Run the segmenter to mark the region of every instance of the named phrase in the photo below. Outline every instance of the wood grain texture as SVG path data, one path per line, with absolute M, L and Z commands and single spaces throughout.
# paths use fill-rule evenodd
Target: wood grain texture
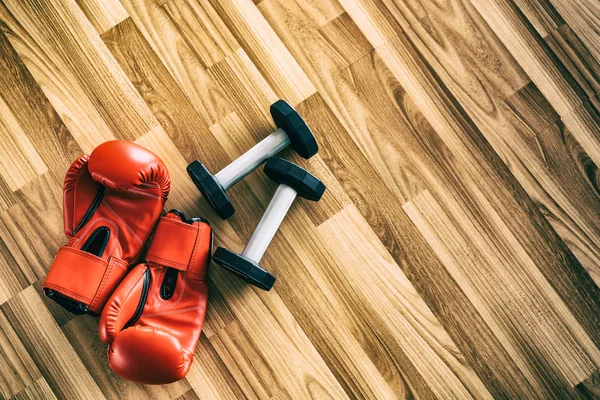
M 90 151 L 98 144 L 113 137 L 134 140 L 158 124 L 146 107 L 140 107 L 143 102 L 77 4 L 72 1 L 43 2 L 35 4 L 23 2 L 3 2 L 0 8 L 0 18 L 3 22 L 3 30 L 27 66 L 59 113 L 65 115 L 61 117 L 83 150 Z M 54 26 L 52 31 L 43 27 Z
M 497 395 L 518 396 L 514 389 L 518 387 L 521 393 L 534 394 L 533 390 L 502 347 L 462 292 L 457 287 L 439 261 L 432 254 L 427 246 L 422 246 L 423 239 L 413 225 L 409 223 L 406 215 L 397 208 L 397 201 L 354 142 L 350 138 L 343 127 L 320 97 L 314 96 L 304 103 L 301 109 L 309 122 L 317 121 L 331 133 L 324 140 L 321 155 L 340 180 L 341 184 L 390 254 L 406 272 L 407 277 L 412 281 L 431 309 L 439 315 L 445 314 L 447 302 L 451 301 L 454 305 L 452 315 L 453 320 L 464 322 L 444 329 L 461 341 L 466 328 L 480 339 L 470 342 L 465 355 L 470 365 L 481 370 L 480 377 L 485 380 L 486 385 Z M 406 364 L 400 361 L 399 368 Z M 356 164 L 361 168 L 351 168 Z M 420 390 L 428 390 L 425 386 Z M 427 270 L 421 267 L 427 265 Z M 447 321 L 442 317 L 441 322 Z M 499 363 L 503 367 L 498 369 Z
M 595 219 L 599 207 L 597 191 L 588 184 L 589 177 L 587 173 L 577 174 L 572 172 L 588 168 L 581 163 L 582 157 L 590 158 L 587 152 L 574 153 L 564 136 L 573 136 L 563 128 L 559 116 L 534 83 L 530 82 L 521 67 L 469 2 L 449 2 L 442 8 L 435 2 L 420 2 L 418 6 L 410 1 L 385 1 L 390 13 L 398 24 L 397 29 L 405 33 L 415 47 L 420 51 L 475 123 L 521 184 L 567 241 L 572 251 L 576 252 L 583 264 L 594 277 L 598 275 L 598 263 L 595 259 L 599 244 L 598 223 Z M 552 36 L 549 32 L 569 32 L 562 28 L 568 28 L 549 4 L 523 1 L 521 5 L 540 34 L 552 39 L 558 52 L 569 51 L 563 43 L 567 40 L 578 41 L 573 34 Z M 582 65 L 581 81 L 588 79 L 591 97 L 595 96 L 595 68 L 589 68 L 589 63 Z M 589 57 L 579 57 L 571 52 L 564 58 L 575 61 L 571 65 L 574 72 L 583 59 L 593 62 Z M 588 249 L 587 254 L 582 254 L 582 249 Z M 580 211 L 586 215 L 579 217 Z
M 128 17 L 127 11 L 123 7 L 121 3 L 117 0 L 75 0 L 88 19 L 100 35 L 104 33 Z
M 40 294 L 33 287 L 29 287 L 0 307 L 1 311 L 16 331 L 19 338 L 29 350 L 31 356 L 54 393 L 59 397 L 90 399 L 103 397 L 101 392 L 72 346 L 44 306 Z
M 0 395 L 4 398 L 10 398 L 24 389 L 34 384 L 37 379 L 41 378 L 41 374 L 39 370 L 11 325 L 7 320 L 4 314 L 0 314 L 0 352 L 3 356 L 0 359 L 2 373 L 1 390 Z
M 0 398 L 58 398 L 165 399 L 450 398 L 597 398 L 600 361 L 600 97 L 599 30 L 593 1 L 534 0 L 423 0 L 110 0 L 1 0 L 0 9 Z M 97 336 L 97 318 L 71 315 L 44 297 L 40 285 L 58 248 L 62 243 L 62 179 L 71 160 L 103 141 L 118 137 L 134 141 L 159 155 L 171 172 L 172 188 L 166 207 L 211 220 L 216 245 L 241 252 L 276 188 L 259 169 L 227 191 L 237 210 L 227 222 L 219 219 L 199 194 L 184 169 L 195 158 L 217 172 L 275 129 L 267 107 L 280 97 L 296 107 L 318 138 L 319 154 L 305 161 L 288 148 L 279 154 L 317 175 L 329 188 L 320 203 L 296 200 L 260 264 L 278 277 L 273 291 L 261 292 L 214 265 L 209 272 L 210 305 L 190 374 L 177 383 L 163 386 L 140 385 L 117 377 L 107 365 L 105 347 Z
M 587 48 L 597 61 L 600 61 L 600 4 L 594 1 L 582 1 L 574 2 L 566 0 L 552 0 L 551 2 L 564 19 L 572 28 L 582 40 Z
M 57 399 L 56 395 L 53 393 L 46 380 L 40 378 L 26 388 L 22 391 L 16 394 L 13 398 L 16 399 L 28 400 L 45 399 Z

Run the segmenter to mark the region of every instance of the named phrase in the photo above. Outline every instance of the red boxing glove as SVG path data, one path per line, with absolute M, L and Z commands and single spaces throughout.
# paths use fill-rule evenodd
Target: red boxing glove
M 111 369 L 117 374 L 129 380 L 147 384 L 164 384 L 174 382 L 184 377 L 190 368 L 203 325 L 208 297 L 208 291 L 205 279 L 211 256 L 212 238 L 211 228 L 204 220 L 195 218 L 188 221 L 180 211 L 170 211 L 159 223 L 146 256 L 147 262 L 133 268 L 109 299 L 102 313 L 99 324 L 99 334 L 102 341 L 108 344 L 108 362 Z
M 170 178 L 166 167 L 158 157 L 144 148 L 131 142 L 117 140 L 103 143 L 94 150 L 90 156 L 84 154 L 72 164 L 65 177 L 63 207 L 65 235 L 70 238 L 66 246 L 60 248 L 43 284 L 45 294 L 69 311 L 78 314 L 86 313 L 98 315 L 109 297 L 128 271 L 128 266 L 135 263 L 140 251 L 159 218 L 170 187 Z

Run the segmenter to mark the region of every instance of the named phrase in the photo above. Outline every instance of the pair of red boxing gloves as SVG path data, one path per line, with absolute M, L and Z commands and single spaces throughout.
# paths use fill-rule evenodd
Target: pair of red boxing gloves
M 127 141 L 110 141 L 100 145 L 89 155 L 80 156 L 68 170 L 64 183 L 64 231 L 69 240 L 58 252 L 43 285 L 45 294 L 69 311 L 78 314 L 100 315 L 99 334 L 102 341 L 108 345 L 108 363 L 113 371 L 126 379 L 149 384 L 163 384 L 177 381 L 186 375 L 191 365 L 204 320 L 208 295 L 205 279 L 211 256 L 212 234 L 209 224 L 201 218 L 188 219 L 180 211 L 172 211 L 160 217 L 170 189 L 170 176 L 163 162 L 147 149 Z M 148 242 L 150 243 L 142 263 L 135 265 Z

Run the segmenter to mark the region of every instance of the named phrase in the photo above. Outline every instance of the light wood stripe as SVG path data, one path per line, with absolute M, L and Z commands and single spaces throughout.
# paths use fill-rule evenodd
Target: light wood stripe
M 238 41 L 244 48 L 257 67 L 264 75 L 267 80 L 280 96 L 293 104 L 297 104 L 315 92 L 315 87 L 301 68 L 256 7 L 250 2 L 242 0 L 230 0 L 226 1 L 211 1 L 212 5 L 223 19 Z
M 4 372 L 0 376 L 0 395 L 4 398 L 10 398 L 19 392 L 32 384 L 41 377 L 41 374 L 31 357 L 11 325 L 7 320 L 4 314 L 0 312 L 0 369 Z
M 30 286 L 4 304 L 0 308 L 25 346 L 51 388 L 61 397 L 88 399 L 102 399 L 103 395 L 82 362 L 45 307 L 38 293 Z
M 23 131 L 26 141 L 30 142 L 35 150 L 32 150 L 43 162 L 54 178 L 61 182 L 64 177 L 64 171 L 82 151 L 78 146 L 63 122 L 20 57 L 11 45 L 4 33 L 0 33 L 0 87 L 3 101 L 19 127 Z
M 571 4 L 562 0 L 417 1 L 409 0 L 216 0 L 0 1 L 0 179 L 0 398 L 155 398 L 159 399 L 238 398 L 595 398 L 598 391 L 600 288 L 600 155 L 600 67 L 594 6 L 587 0 Z M 329 189 L 319 203 L 296 199 L 260 264 L 278 277 L 271 292 L 256 290 L 214 264 L 209 271 L 210 305 L 191 372 L 176 385 L 148 386 L 124 380 L 110 371 L 94 318 L 72 315 L 43 295 L 41 284 L 59 246 L 65 243 L 62 218 L 62 183 L 67 166 L 79 155 L 112 138 L 131 139 L 159 155 L 170 169 L 173 190 L 165 207 L 208 218 L 215 233 L 215 245 L 241 252 L 276 189 L 260 168 L 227 191 L 237 211 L 233 217 L 222 222 L 210 208 L 186 174 L 186 165 L 197 158 L 215 173 L 275 129 L 268 108 L 279 97 L 289 101 L 305 119 L 319 141 L 319 154 L 305 161 L 289 148 L 278 154 L 320 177 Z
M 28 184 L 17 192 L 18 203 L 8 209 L 0 213 L 0 245 L 3 250 L 0 267 L 0 304 L 39 279 L 44 277 L 64 236 L 63 229 L 61 187 L 46 173 Z
M 0 173 L 11 190 L 15 191 L 21 188 L 38 175 L 40 175 L 47 171 L 47 167 L 33 147 L 31 142 L 28 138 L 4 100 L 0 96 L 0 140 L 3 144 L 0 150 Z
M 574 2 L 567 0 L 552 0 L 552 4 L 556 7 L 557 10 L 582 40 L 586 46 L 598 62 L 600 62 L 600 4 L 594 1 L 586 1 Z
M 100 340 L 98 336 L 98 325 L 96 319 L 85 316 L 78 316 L 65 323 L 61 328 L 65 336 L 98 386 L 105 398 L 117 400 L 124 398 L 131 398 L 174 399 L 191 389 L 186 379 L 167 385 L 141 385 L 127 380 L 113 373 L 108 365 L 106 347 Z
M 118 0 L 75 0 L 88 19 L 100 35 L 104 33 L 119 23 L 128 18 L 127 12 Z
M 482 315 L 494 315 L 495 323 L 504 324 L 505 335 L 512 344 L 514 354 L 520 353 L 518 346 L 535 339 L 537 345 L 530 351 L 541 351 L 540 357 L 547 357 L 555 362 L 554 367 L 563 374 L 565 379 L 573 386 L 591 373 L 595 368 L 600 354 L 585 333 L 543 277 L 535 276 L 537 269 L 532 269 L 531 261 L 525 258 L 522 265 L 528 267 L 529 278 L 522 270 L 518 272 L 510 268 L 514 261 L 501 258 L 502 250 L 485 247 L 492 245 L 482 240 L 481 230 L 468 225 L 474 218 L 469 216 L 458 207 L 454 207 L 448 216 L 429 192 L 425 192 L 404 207 L 414 222 L 421 227 L 424 237 L 437 236 L 434 248 L 452 252 L 446 243 L 464 237 L 462 253 L 453 253 L 452 271 L 455 267 L 460 270 L 455 277 L 459 282 L 467 282 L 473 279 L 468 289 L 463 286 L 464 291 L 483 299 L 479 301 L 472 299 L 473 303 L 485 304 Z M 485 292 L 479 292 L 483 280 L 494 282 Z M 511 331 L 510 324 L 522 327 L 518 332 Z M 513 315 L 517 320 L 509 322 L 505 319 L 508 314 Z M 453 227 L 459 222 L 464 234 Z M 511 244 L 516 251 L 519 245 L 513 240 Z M 555 303 L 553 308 L 549 308 L 548 303 Z M 552 309 L 563 311 L 559 315 Z M 515 306 L 515 312 L 507 311 Z M 586 354 L 586 346 L 591 353 Z M 449 204 L 455 200 L 450 200 L 445 204 Z M 522 365 L 528 365 L 523 359 Z M 502 293 L 506 289 L 509 293 Z M 532 310 L 530 314 L 525 310 Z
M 56 399 L 56 395 L 53 393 L 46 380 L 42 378 L 40 378 L 30 385 L 25 389 L 14 396 L 13 398 L 17 400 L 26 400 L 49 399 Z
M 203 64 L 204 68 L 209 68 L 230 55 L 235 51 L 241 47 L 226 25 L 209 2 L 200 2 L 181 0 L 173 0 L 164 4 L 163 8 L 185 38 L 190 47 Z
M 419 394 L 418 380 L 412 381 L 411 373 L 417 373 L 437 398 L 491 398 L 490 394 L 474 372 L 464 364 L 464 357 L 418 294 L 406 276 L 394 261 L 355 207 L 349 206 L 320 226 L 318 241 L 328 244 L 327 248 L 336 261 L 322 273 L 326 275 L 332 289 L 338 287 L 351 287 L 355 293 L 361 293 L 343 300 L 356 307 L 355 311 L 363 317 L 374 332 L 384 343 L 393 360 L 406 360 L 411 366 L 402 363 L 401 367 L 410 386 Z M 397 310 L 390 314 L 391 309 Z
M 14 47 L 19 52 L 53 105 L 62 113 L 66 112 L 67 125 L 84 151 L 90 151 L 98 144 L 115 136 L 121 138 L 134 140 L 158 124 L 93 28 L 74 0 L 45 3 L 34 14 L 25 2 L 5 2 L 0 8 L 0 16 L 10 30 L 7 35 Z M 53 25 L 56 32 L 55 36 L 43 27 Z M 67 59 L 66 54 L 73 58 Z

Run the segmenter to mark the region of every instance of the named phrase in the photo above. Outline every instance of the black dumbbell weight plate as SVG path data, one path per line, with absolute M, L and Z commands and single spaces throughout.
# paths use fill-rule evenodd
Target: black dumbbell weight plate
M 255 286 L 267 291 L 271 289 L 276 279 L 273 275 L 266 271 L 255 262 L 240 254 L 234 253 L 224 248 L 218 247 L 213 256 L 213 261 L 233 273 Z
M 310 129 L 306 124 L 304 120 L 290 104 L 283 100 L 279 100 L 271 105 L 270 112 L 277 127 L 285 131 L 290 139 L 292 148 L 301 156 L 306 159 L 311 157 L 318 152 L 318 145 L 314 136 Z
M 226 219 L 233 215 L 235 211 L 232 204 L 225 191 L 214 176 L 209 172 L 203 164 L 196 160 L 191 163 L 187 166 L 187 172 L 196 186 L 203 196 L 215 211 L 222 219 Z
M 300 196 L 313 201 L 318 201 L 326 190 L 325 185 L 317 178 L 299 166 L 293 163 L 283 159 L 272 157 L 266 162 L 264 169 L 265 174 L 276 183 L 280 184 L 284 184 L 294 189 Z

